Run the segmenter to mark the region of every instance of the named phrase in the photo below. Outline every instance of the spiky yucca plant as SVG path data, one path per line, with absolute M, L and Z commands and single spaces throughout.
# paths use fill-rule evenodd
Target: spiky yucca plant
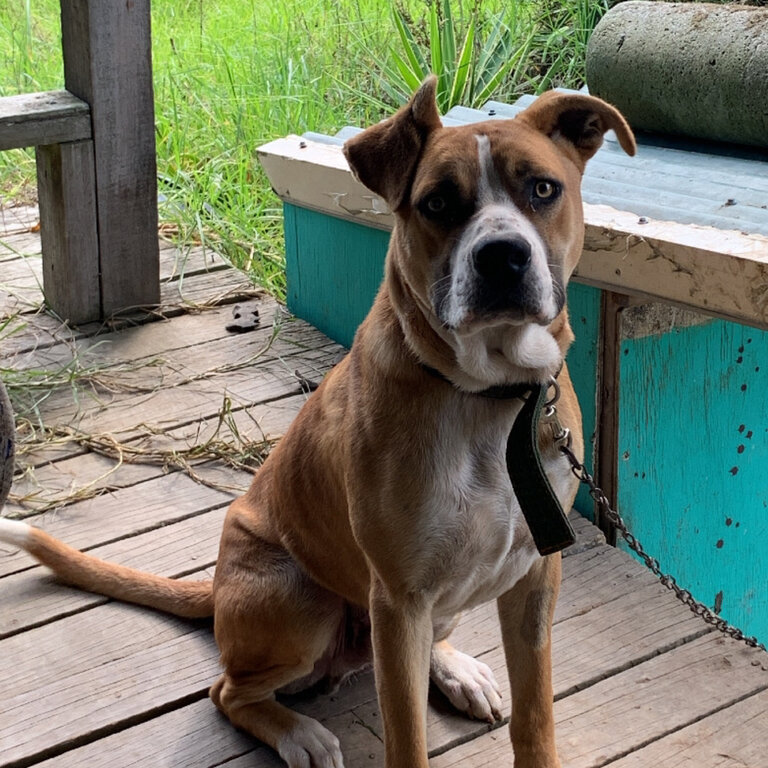
M 515 3 L 506 13 L 499 13 L 482 20 L 478 1 L 473 7 L 462 39 L 457 39 L 457 29 L 449 0 L 434 0 L 430 3 L 428 15 L 428 50 L 423 51 L 417 42 L 414 30 L 405 13 L 397 7 L 393 7 L 393 16 L 399 47 L 390 49 L 391 61 L 383 66 L 382 88 L 398 104 L 403 104 L 431 71 L 438 77 L 437 101 L 442 113 L 458 104 L 477 108 L 486 102 L 506 78 L 515 79 L 524 72 L 527 65 L 534 36 L 529 24 L 527 33 L 520 31 L 524 28 Z

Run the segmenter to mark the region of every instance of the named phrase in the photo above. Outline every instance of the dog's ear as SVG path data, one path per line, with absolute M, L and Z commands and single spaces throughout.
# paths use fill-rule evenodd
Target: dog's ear
M 539 96 L 532 105 L 518 115 L 517 119 L 544 133 L 557 143 L 564 142 L 576 150 L 582 171 L 588 161 L 597 151 L 602 144 L 604 135 L 610 129 L 614 130 L 621 146 L 628 155 L 635 155 L 636 145 L 633 132 L 620 112 L 614 107 L 598 98 L 582 94 L 567 94 L 551 91 Z
M 427 136 L 442 125 L 436 103 L 436 90 L 437 78 L 432 74 L 424 82 L 408 103 L 392 117 L 364 131 L 346 142 L 344 146 L 344 153 L 354 174 L 368 188 L 385 199 L 392 211 L 396 211 L 403 202 Z

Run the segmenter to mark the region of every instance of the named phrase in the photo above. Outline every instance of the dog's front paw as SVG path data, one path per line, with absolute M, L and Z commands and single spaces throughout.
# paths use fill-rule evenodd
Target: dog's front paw
M 300 715 L 299 720 L 290 730 L 279 739 L 276 750 L 289 768 L 343 768 L 343 759 L 338 739 L 327 729 L 314 719 Z
M 443 641 L 435 645 L 432 651 L 430 672 L 432 680 L 456 708 L 474 718 L 492 723 L 502 719 L 500 690 L 491 669 L 485 664 L 468 655 L 456 650 Z

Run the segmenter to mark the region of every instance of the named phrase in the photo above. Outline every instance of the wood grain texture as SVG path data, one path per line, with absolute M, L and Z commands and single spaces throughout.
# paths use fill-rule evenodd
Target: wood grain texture
M 134 0 L 124 3 L 100 3 L 87 0 L 63 0 L 61 16 L 65 82 L 68 90 L 91 106 L 96 177 L 102 315 L 107 317 L 127 309 L 158 304 L 160 300 L 157 233 L 157 194 L 150 28 L 150 0 Z
M 737 704 L 741 699 L 765 690 L 768 674 L 752 664 L 765 655 L 714 635 L 708 636 L 670 651 L 555 703 L 559 752 L 564 765 L 574 768 L 598 768 L 684 727 L 723 708 Z M 431 760 L 432 768 L 455 768 L 459 766 L 502 765 L 511 760 L 512 752 L 505 729 L 482 736 Z M 767 744 L 765 731 L 752 736 L 761 743 L 763 755 Z M 716 759 L 698 763 L 698 768 L 711 768 L 718 765 Z M 666 767 L 667 763 L 662 759 L 658 764 Z
M 764 690 L 722 711 L 718 712 L 626 756 L 611 764 L 612 768 L 646 768 L 650 765 L 662 765 L 666 768 L 760 768 L 768 764 L 768 755 L 765 742 L 760 736 L 765 733 L 765 725 L 768 720 L 768 690 Z
M 0 731 L 3 747 L 0 765 L 31 759 L 45 749 L 60 749 L 70 741 L 132 719 L 150 710 L 194 697 L 203 698 L 218 669 L 218 654 L 209 629 L 126 605 L 109 604 L 3 640 L 2 647 L 5 658 L 14 658 L 15 664 L 4 676 L 4 716 Z
M 93 768 L 145 768 L 149 765 L 166 768 L 217 768 L 225 762 L 228 768 L 284 768 L 284 763 L 269 749 L 231 726 L 208 700 L 194 703 L 131 728 L 38 764 L 40 768 L 80 768 L 83 764 Z M 367 766 L 374 767 L 383 764 L 383 743 L 357 721 L 351 713 L 324 718 L 323 723 L 339 738 L 348 768 Z
M 41 146 L 36 148 L 36 162 L 43 259 L 43 289 L 47 307 L 63 320 L 75 324 L 98 320 L 102 315 L 99 252 L 99 237 L 96 225 L 96 179 L 94 161 L 94 143 L 90 140 L 79 142 Z
M 90 107 L 87 103 L 65 90 L 7 96 L 0 98 L 0 151 L 14 148 L 56 144 L 91 139 Z

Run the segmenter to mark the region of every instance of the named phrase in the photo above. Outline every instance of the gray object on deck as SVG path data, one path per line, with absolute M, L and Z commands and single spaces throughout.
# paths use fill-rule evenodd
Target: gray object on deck
M 8 496 L 14 470 L 14 454 L 15 432 L 13 412 L 9 398 L 1 381 L 0 384 L 0 511 Z
M 591 94 L 602 98 L 619 108 L 634 129 L 768 147 L 768 8 L 692 3 L 683 4 L 634 0 L 614 6 L 601 20 L 591 37 L 587 53 L 587 83 Z

